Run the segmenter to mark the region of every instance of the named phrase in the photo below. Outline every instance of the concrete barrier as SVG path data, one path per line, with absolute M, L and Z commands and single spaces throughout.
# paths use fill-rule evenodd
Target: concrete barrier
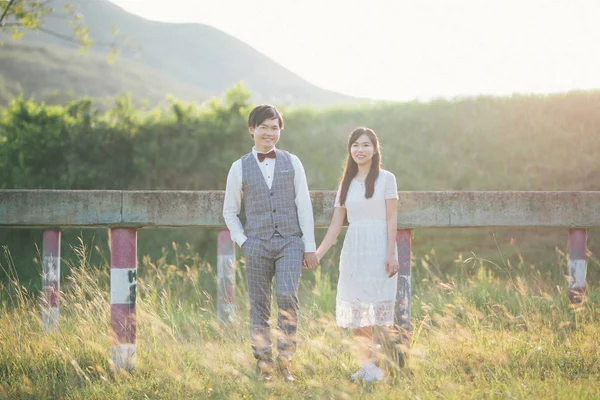
M 27 190 L 0 190 L 0 226 L 9 227 L 184 227 L 225 227 L 222 214 L 224 191 L 95 191 Z M 404 228 L 493 227 L 574 227 L 583 228 L 600 226 L 600 192 L 527 192 L 523 191 L 503 192 L 484 191 L 478 192 L 418 191 L 414 192 L 399 192 L 398 226 Z M 311 195 L 316 227 L 326 227 L 329 223 L 333 208 L 335 191 L 312 191 Z
M 44 278 L 45 307 L 42 312 L 46 329 L 51 330 L 58 326 L 60 251 L 60 228 L 75 227 L 105 227 L 111 229 L 111 321 L 113 340 L 111 356 L 117 367 L 130 369 L 134 367 L 136 351 L 136 298 L 137 230 L 143 228 L 180 227 L 225 227 L 222 215 L 224 191 L 142 191 L 0 190 L 0 227 L 27 228 L 44 228 Z M 555 192 L 495 191 L 477 192 L 422 191 L 418 192 L 399 192 L 397 245 L 400 266 L 396 306 L 396 326 L 401 333 L 400 337 L 406 342 L 410 339 L 411 255 L 411 229 L 416 228 L 489 227 L 569 227 L 569 252 L 570 300 L 576 302 L 582 301 L 585 294 L 587 228 L 600 226 L 600 192 Z M 235 246 L 226 230 L 219 233 L 218 266 L 219 291 L 217 308 L 219 317 L 225 324 L 233 319 L 233 299 L 235 275 L 234 256 Z M 312 191 L 311 195 L 316 227 L 327 227 L 333 214 L 335 191 Z

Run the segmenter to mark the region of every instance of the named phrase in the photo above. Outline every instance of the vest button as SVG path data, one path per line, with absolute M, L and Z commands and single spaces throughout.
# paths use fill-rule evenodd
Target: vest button
M 278 225 L 275 225 L 276 230 L 278 227 Z
M 275 194 L 272 192 L 271 191 L 270 196 L 273 196 Z
M 276 210 L 274 208 L 273 213 L 276 213 Z

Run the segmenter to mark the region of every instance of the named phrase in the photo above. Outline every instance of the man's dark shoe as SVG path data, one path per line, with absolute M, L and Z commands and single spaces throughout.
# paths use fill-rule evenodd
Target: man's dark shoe
M 256 369 L 257 367 L 257 372 L 259 377 L 259 381 L 271 382 L 272 378 L 272 373 L 273 367 L 272 362 L 270 362 L 262 360 L 257 360 Z
M 278 357 L 277 360 L 277 368 L 280 375 L 284 381 L 285 382 L 293 382 L 295 379 L 292 374 L 290 370 L 291 361 L 289 359 L 282 357 Z

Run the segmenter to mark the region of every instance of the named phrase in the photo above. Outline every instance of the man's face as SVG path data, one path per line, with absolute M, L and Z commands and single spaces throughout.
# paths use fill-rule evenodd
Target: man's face
M 254 139 L 256 149 L 261 152 L 268 152 L 275 146 L 279 139 L 280 135 L 280 130 L 278 120 L 277 118 L 273 119 L 269 119 L 265 120 L 255 127 L 254 128 L 250 127 L 249 130 Z

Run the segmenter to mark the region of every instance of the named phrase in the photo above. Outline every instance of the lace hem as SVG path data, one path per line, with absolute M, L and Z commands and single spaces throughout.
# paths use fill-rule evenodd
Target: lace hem
M 384 301 L 373 303 L 349 302 L 338 299 L 336 303 L 336 321 L 338 326 L 345 328 L 357 328 L 369 326 L 392 326 L 394 323 L 394 301 Z

